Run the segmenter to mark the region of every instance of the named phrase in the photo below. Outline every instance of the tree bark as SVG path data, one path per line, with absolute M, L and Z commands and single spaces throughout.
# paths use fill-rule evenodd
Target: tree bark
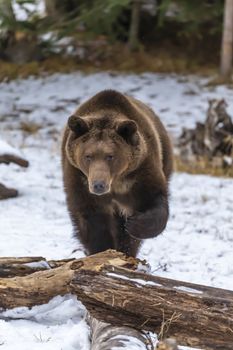
M 220 74 L 223 79 L 229 80 L 231 75 L 232 65 L 232 57 L 233 35 L 233 0 L 225 0 L 224 16 L 223 29 L 222 44 L 221 55 L 221 59 Z
M 48 302 L 54 296 L 69 293 L 76 294 L 94 318 L 114 325 L 130 327 L 140 330 L 152 331 L 157 333 L 160 339 L 168 337 L 174 337 L 180 345 L 184 345 L 206 349 L 221 349 L 228 350 L 232 349 L 233 339 L 233 291 L 214 288 L 153 276 L 141 271 L 145 269 L 145 262 L 132 258 L 127 258 L 122 254 L 111 250 L 82 259 L 59 263 L 53 265 L 48 261 L 48 270 L 36 272 L 23 277 L 5 278 L 0 278 L 0 308 L 4 309 L 20 306 L 32 306 Z M 1 261 L 1 269 L 4 264 Z
M 139 41 L 138 36 L 140 19 L 141 1 L 142 0 L 134 0 L 132 5 L 131 20 L 129 34 L 129 47 L 131 51 L 136 51 L 139 47 Z

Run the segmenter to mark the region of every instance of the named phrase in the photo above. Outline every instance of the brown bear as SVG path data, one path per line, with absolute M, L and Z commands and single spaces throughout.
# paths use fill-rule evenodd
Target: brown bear
M 75 233 L 86 249 L 87 254 L 92 254 L 112 248 L 132 256 L 136 256 L 142 239 L 154 237 L 161 233 L 166 227 L 169 213 L 168 200 L 168 183 L 172 170 L 172 147 L 166 131 L 160 120 L 149 107 L 135 99 L 113 90 L 107 90 L 99 93 L 81 105 L 69 119 L 64 135 L 62 146 L 62 159 L 64 186 L 67 199 L 68 208 L 74 227 Z

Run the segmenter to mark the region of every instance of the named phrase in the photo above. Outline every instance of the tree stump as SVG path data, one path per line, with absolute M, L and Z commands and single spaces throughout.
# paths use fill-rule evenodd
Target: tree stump
M 206 119 L 204 123 L 196 123 L 195 129 L 188 129 L 184 128 L 182 133 L 178 140 L 178 149 L 179 155 L 184 162 L 192 162 L 201 158 L 205 158 L 206 159 L 215 166 L 228 167 L 233 167 L 233 125 L 232 120 L 226 110 L 227 105 L 224 99 L 218 100 L 214 99 L 209 101 L 209 107 L 207 113 Z

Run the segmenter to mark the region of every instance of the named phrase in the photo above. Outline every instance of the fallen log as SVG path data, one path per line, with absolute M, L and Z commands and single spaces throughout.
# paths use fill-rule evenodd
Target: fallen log
M 89 315 L 88 320 L 89 325 L 91 330 L 91 350 L 105 350 L 126 348 L 127 349 L 150 350 L 153 350 L 154 348 L 153 344 L 148 335 L 134 328 L 125 326 L 114 326 L 110 324 L 100 321 L 94 318 Z
M 1 163 L 9 165 L 11 163 L 17 164 L 18 165 L 22 167 L 27 167 L 29 166 L 29 162 L 23 158 L 19 156 L 12 154 L 0 154 L 0 163 Z
M 0 139 L 0 163 L 10 165 L 8 164 L 12 163 L 16 164 L 22 167 L 27 167 L 29 166 L 29 162 L 18 154 L 16 150 L 5 142 Z M 0 200 L 6 199 L 13 198 L 18 196 L 18 191 L 15 189 L 6 187 L 4 184 L 0 183 Z
M 11 257 L 5 258 L 0 258 L 0 278 L 4 278 L 24 276 L 29 275 L 35 272 L 40 271 L 51 269 L 61 266 L 69 262 L 74 261 L 74 259 L 66 259 L 57 261 L 53 260 L 48 261 L 42 257 L 17 257 L 19 258 Z
M 0 310 L 9 309 L 24 306 L 29 307 L 46 303 L 55 296 L 60 295 L 64 295 L 71 292 L 71 284 L 77 273 L 79 273 L 81 268 L 87 268 L 98 273 L 106 263 L 110 265 L 113 261 L 113 266 L 119 266 L 127 268 L 137 269 L 138 260 L 131 258 L 127 258 L 122 254 L 110 250 L 105 252 L 81 259 L 76 260 L 72 259 L 55 261 L 47 261 L 43 258 L 39 257 L 25 258 L 0 258 L 0 276 L 5 276 L 0 279 Z M 23 270 L 23 275 L 17 276 L 17 269 L 21 274 Z M 6 275 L 16 277 L 5 278 Z
M 5 309 L 21 306 L 32 306 L 48 302 L 54 295 L 63 295 L 70 292 L 77 295 L 93 317 L 101 321 L 120 326 L 126 326 L 142 330 L 156 332 L 160 339 L 168 337 L 174 337 L 180 345 L 184 345 L 206 349 L 215 349 L 228 350 L 232 349 L 233 339 L 233 291 L 214 288 L 153 276 L 139 270 L 145 270 L 145 262 L 132 258 L 127 258 L 122 254 L 111 250 L 85 258 L 66 262 L 57 267 L 49 266 L 49 270 L 35 272 L 22 277 L 0 278 L 0 308 Z
M 17 190 L 13 188 L 9 188 L 4 185 L 0 183 L 0 200 L 11 198 L 14 198 L 18 196 L 18 192 Z
M 128 349 L 134 348 L 135 343 L 137 349 L 146 350 L 153 350 L 153 344 L 147 334 L 131 327 L 120 326 L 116 326 L 102 322 L 94 318 L 90 315 L 88 315 L 87 320 L 91 330 L 91 350 L 108 350 L 116 347 L 118 348 L 127 346 Z M 27 276 L 39 271 L 50 270 L 74 261 L 74 259 L 69 259 L 56 261 L 52 260 L 48 261 L 42 257 L 23 257 L 19 258 L 10 257 L 6 258 L 0 258 L 0 277 L 5 277 Z M 51 275 L 47 275 L 47 278 L 51 278 Z

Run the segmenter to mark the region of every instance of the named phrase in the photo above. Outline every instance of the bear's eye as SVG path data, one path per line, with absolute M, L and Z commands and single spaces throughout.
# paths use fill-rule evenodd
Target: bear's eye
M 88 154 L 89 155 L 85 155 L 85 160 L 89 162 L 91 161 L 92 157 L 92 156 Z
M 114 156 L 112 155 L 107 155 L 106 158 L 107 161 L 112 161 L 114 158 Z

